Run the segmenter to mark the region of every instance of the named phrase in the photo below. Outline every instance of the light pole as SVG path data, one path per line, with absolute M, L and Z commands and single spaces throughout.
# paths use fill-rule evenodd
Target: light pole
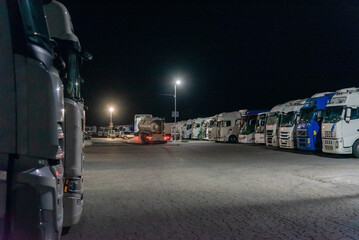
M 174 102 L 174 110 L 175 108 L 174 113 L 174 118 L 176 124 L 177 112 L 176 100 L 177 96 L 176 91 L 177 85 L 180 85 L 181 83 L 180 79 L 177 79 L 175 83 L 175 87 Z
M 114 108 L 112 107 L 109 108 L 110 116 L 110 126 L 109 126 L 112 130 L 113 125 L 112 118 L 112 114 L 114 110 Z

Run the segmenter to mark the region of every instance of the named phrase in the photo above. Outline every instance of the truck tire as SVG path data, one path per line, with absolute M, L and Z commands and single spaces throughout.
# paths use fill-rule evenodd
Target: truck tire
M 237 137 L 235 135 L 231 135 L 229 138 L 229 142 L 232 143 L 237 143 L 238 141 Z
M 357 158 L 359 158 L 359 140 L 356 140 L 353 145 L 352 148 L 353 155 Z

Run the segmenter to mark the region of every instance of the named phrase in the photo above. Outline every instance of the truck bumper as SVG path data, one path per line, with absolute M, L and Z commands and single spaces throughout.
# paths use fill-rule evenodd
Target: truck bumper
M 293 149 L 296 147 L 294 142 L 293 138 L 284 139 L 280 138 L 279 140 L 280 144 L 280 148 Z
M 344 147 L 342 139 L 323 139 L 322 142 L 322 151 L 326 153 L 339 154 L 352 154 L 352 147 Z
M 314 141 L 312 137 L 298 137 L 297 140 L 297 148 L 300 150 L 311 151 L 316 151 Z
M 68 227 L 77 224 L 80 220 L 82 215 L 83 207 L 83 194 L 68 193 L 64 193 L 64 221 L 63 225 L 64 227 Z

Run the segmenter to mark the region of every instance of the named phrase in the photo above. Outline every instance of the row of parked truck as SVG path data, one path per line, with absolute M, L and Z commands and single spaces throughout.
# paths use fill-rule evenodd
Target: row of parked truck
M 197 139 L 210 140 L 219 142 L 244 143 L 253 143 L 264 144 L 275 147 L 313 151 L 322 151 L 327 153 L 342 154 L 354 154 L 355 157 L 359 157 L 359 88 L 352 88 L 339 89 L 335 92 L 327 92 L 315 94 L 309 98 L 293 100 L 275 106 L 270 110 L 249 110 L 245 109 L 237 111 L 221 113 L 211 117 L 182 121 L 175 123 L 166 123 L 167 127 L 172 135 L 173 139 Z
M 5 240 L 40 239 L 57 239 L 72 226 L 80 221 L 84 202 L 83 187 L 85 110 L 81 90 L 83 83 L 80 73 L 80 68 L 84 60 L 91 60 L 93 56 L 82 50 L 78 37 L 75 35 L 69 12 L 64 5 L 54 0 L 2 0 L 0 6 L 0 123 L 0 239 Z

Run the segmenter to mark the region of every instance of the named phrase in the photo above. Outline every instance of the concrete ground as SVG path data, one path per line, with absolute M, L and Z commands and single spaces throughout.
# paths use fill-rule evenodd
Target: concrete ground
M 118 142 L 109 144 L 105 141 L 100 141 L 86 147 L 85 178 L 85 206 L 81 222 L 73 227 L 62 239 L 160 239 L 181 239 L 185 240 L 198 239 L 332 239 L 359 239 L 359 160 L 348 156 L 339 156 L 273 149 L 257 145 L 225 144 L 206 142 L 173 143 L 157 145 L 137 145 Z

